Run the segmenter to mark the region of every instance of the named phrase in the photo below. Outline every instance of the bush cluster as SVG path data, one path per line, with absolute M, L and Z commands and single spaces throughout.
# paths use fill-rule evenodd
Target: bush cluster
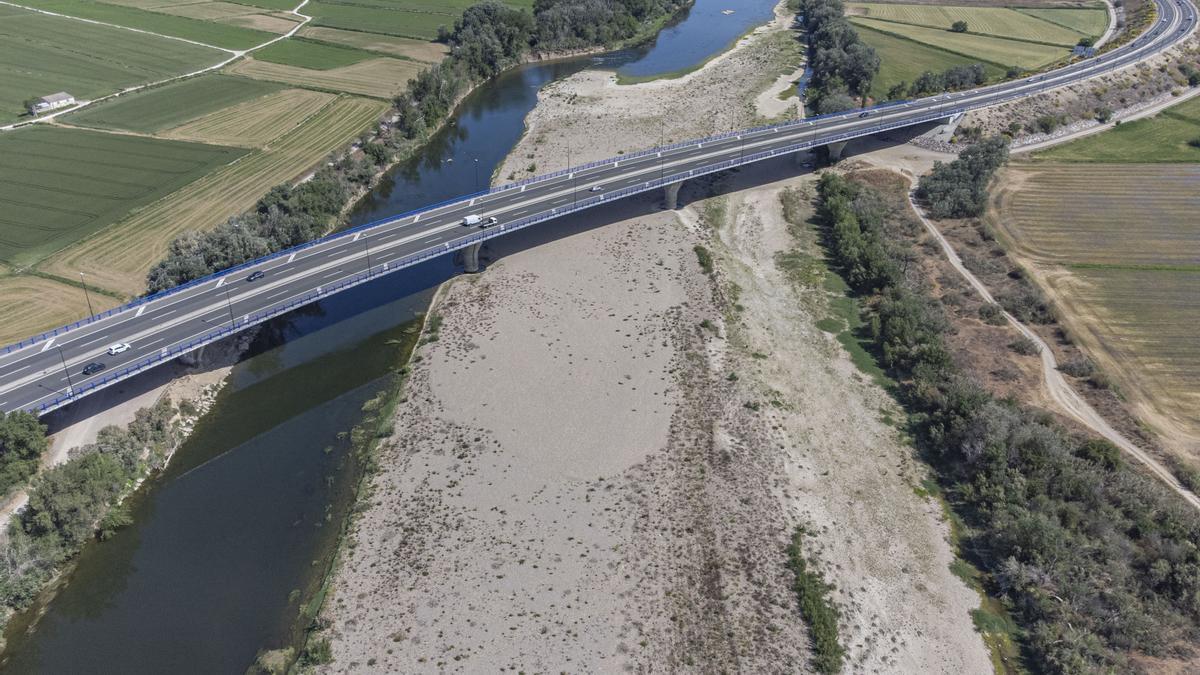
M 899 393 L 910 413 L 920 445 L 937 468 L 950 500 L 968 524 L 963 541 L 964 551 L 989 574 L 991 586 L 1022 625 L 1025 646 L 1039 670 L 1053 674 L 1127 670 L 1129 651 L 1160 655 L 1200 634 L 1200 516 L 1159 484 L 1124 466 L 1116 450 L 1100 441 L 1072 438 L 1048 416 L 994 398 L 951 359 L 942 337 L 946 324 L 938 308 L 887 264 L 908 248 L 886 233 L 892 215 L 874 210 L 873 189 L 827 172 L 820 180 L 818 215 L 834 258 L 854 290 L 867 298 L 870 329 L 882 363 L 901 384 Z
M 984 211 L 987 201 L 987 185 L 995 171 L 1008 160 L 1008 143 L 1003 137 L 994 137 L 971 146 L 963 151 L 958 158 L 949 163 L 936 162 L 932 172 L 921 178 L 916 197 L 925 201 L 929 212 L 934 218 L 958 218 L 978 216 Z
M 794 575 L 793 587 L 796 593 L 801 613 L 809 628 L 813 643 L 814 665 L 818 672 L 831 675 L 841 670 L 845 651 L 840 641 L 838 627 L 839 613 L 829 597 L 830 588 L 819 573 L 810 569 L 802 551 L 803 529 L 798 527 L 793 534 L 791 542 L 787 550 L 788 564 Z
M 880 68 L 880 59 L 874 49 L 862 42 L 854 27 L 844 16 L 844 6 L 841 0 L 800 0 L 797 4 L 807 34 L 811 73 L 807 94 L 818 113 L 825 114 L 856 107 L 853 97 L 864 98 Z
M 40 423 L 36 416 L 23 411 L 7 413 L 0 412 L 0 494 L 5 494 L 15 486 L 23 484 L 35 473 L 41 457 L 49 446 L 45 436 L 46 427 Z

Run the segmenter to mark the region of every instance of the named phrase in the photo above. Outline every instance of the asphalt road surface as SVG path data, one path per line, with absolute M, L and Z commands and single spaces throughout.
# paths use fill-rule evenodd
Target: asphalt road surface
M 355 284 L 507 232 L 681 180 L 834 142 L 941 119 L 964 111 L 1013 100 L 1143 61 L 1186 38 L 1196 25 L 1196 8 L 1184 0 L 1156 0 L 1158 20 L 1145 34 L 1118 49 L 1048 73 L 969 91 L 947 94 L 730 134 L 626 156 L 531 180 L 524 185 L 502 189 L 389 220 L 288 251 L 115 312 L 72 329 L 34 339 L 0 354 L 0 410 L 47 412 L 228 334 Z M 485 229 L 461 224 L 471 214 L 497 218 L 498 225 Z M 128 343 L 130 349 L 112 356 L 105 350 L 114 343 Z M 104 364 L 103 371 L 83 373 L 90 363 Z M 262 278 L 247 280 L 259 271 Z

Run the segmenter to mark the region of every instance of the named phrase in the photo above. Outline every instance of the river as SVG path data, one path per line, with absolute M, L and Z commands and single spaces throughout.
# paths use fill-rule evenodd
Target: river
M 449 255 L 334 296 L 267 324 L 213 406 L 163 474 L 154 478 L 129 501 L 134 523 L 103 543 L 88 545 L 48 606 L 15 616 L 8 626 L 5 673 L 243 673 L 260 651 L 294 644 L 303 627 L 299 604 L 319 587 L 351 503 L 360 472 L 345 435 L 361 418 L 361 406 L 392 382 L 405 332 L 427 307 L 435 286 L 460 271 Z M 655 45 L 610 56 L 533 64 L 509 72 L 478 88 L 461 105 L 453 122 L 438 133 L 416 157 L 402 164 L 353 212 L 352 222 L 364 222 L 472 191 L 485 184 L 523 133 L 525 120 L 543 84 L 590 66 L 617 68 L 650 61 L 660 64 L 638 74 L 678 70 L 676 35 L 723 31 L 728 35 L 687 51 L 692 63 L 704 61 L 746 30 L 727 26 L 721 7 L 756 8 L 765 21 L 774 2 L 699 0 L 686 18 L 668 29 Z

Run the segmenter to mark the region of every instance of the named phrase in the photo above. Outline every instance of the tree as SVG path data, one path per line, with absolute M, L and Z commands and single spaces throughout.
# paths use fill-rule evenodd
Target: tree
M 836 92 L 824 95 L 817 101 L 816 107 L 818 114 L 825 115 L 852 109 L 857 108 L 857 101 L 844 92 Z
M 959 33 L 964 33 L 968 31 L 968 23 L 963 20 L 959 20 L 952 23 L 951 27 L 951 31 Z
M 14 486 L 24 482 L 35 472 L 40 459 L 48 447 L 48 442 L 45 436 L 46 427 L 40 423 L 34 415 L 21 411 L 5 414 L 0 411 L 0 491 L 6 491 Z

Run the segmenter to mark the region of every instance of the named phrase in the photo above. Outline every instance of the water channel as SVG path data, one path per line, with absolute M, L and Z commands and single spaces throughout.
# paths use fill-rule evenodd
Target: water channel
M 449 255 L 346 292 L 278 319 L 263 329 L 246 358 L 235 367 L 216 404 L 164 471 L 130 500 L 134 523 L 103 543 L 87 546 L 55 597 L 40 611 L 16 616 L 8 627 L 4 673 L 243 673 L 260 649 L 292 645 L 300 629 L 299 604 L 319 585 L 351 501 L 358 473 L 345 435 L 361 417 L 361 406 L 389 383 L 399 358 L 401 336 L 427 306 L 434 287 L 459 271 Z M 679 68 L 661 53 L 679 46 L 669 35 L 724 25 L 723 1 L 698 0 L 688 17 L 665 32 L 656 45 L 611 56 L 535 64 L 511 71 L 482 86 L 463 102 L 454 120 L 411 160 L 400 165 L 355 211 L 352 222 L 364 222 L 472 191 L 490 181 L 491 175 L 520 137 L 541 85 L 590 66 L 615 68 L 657 59 L 662 73 Z M 728 29 L 729 37 L 710 42 L 709 51 L 688 49 L 692 61 L 708 59 L 746 29 Z M 772 0 L 738 0 L 734 9 L 754 7 L 769 17 Z

